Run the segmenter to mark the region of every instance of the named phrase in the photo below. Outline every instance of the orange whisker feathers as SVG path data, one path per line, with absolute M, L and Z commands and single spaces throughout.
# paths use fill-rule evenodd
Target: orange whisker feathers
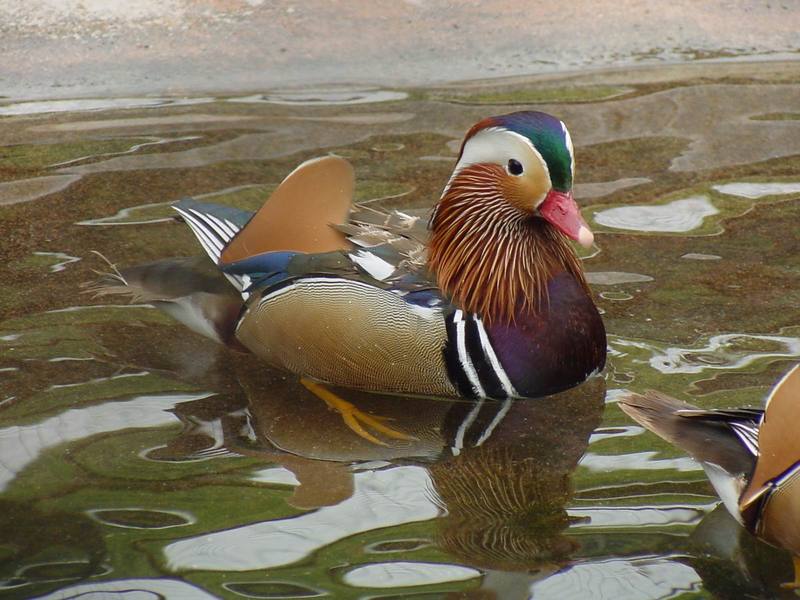
M 484 321 L 513 323 L 516 315 L 524 312 L 539 313 L 548 303 L 547 285 L 550 278 L 562 271 L 567 271 L 586 287 L 582 266 L 566 238 L 545 220 L 511 205 L 504 199 L 500 185 L 501 169 L 477 164 L 454 179 L 439 203 L 431 222 L 431 235 L 428 248 L 428 264 L 441 288 L 465 310 L 479 314 Z

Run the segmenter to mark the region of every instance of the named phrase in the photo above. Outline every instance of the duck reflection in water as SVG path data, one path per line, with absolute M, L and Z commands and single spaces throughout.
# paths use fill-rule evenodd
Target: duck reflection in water
M 288 501 L 293 507 L 308 510 L 339 504 L 354 494 L 355 472 L 412 465 L 425 467 L 429 475 L 427 493 L 441 510 L 435 535 L 438 546 L 464 563 L 489 570 L 552 572 L 565 562 L 576 545 L 563 535 L 570 522 L 564 507 L 571 496 L 570 478 L 602 413 L 605 385 L 601 378 L 558 395 L 533 401 L 471 402 L 425 398 L 404 398 L 338 389 L 333 391 L 379 426 L 360 433 L 297 380 L 262 367 L 250 368 L 241 362 L 238 377 L 247 406 L 235 394 L 180 404 L 175 412 L 185 425 L 184 432 L 148 457 L 159 460 L 195 460 L 230 453 L 258 457 L 290 470 L 299 484 Z
M 730 514 L 724 506 L 720 505 L 705 516 L 692 532 L 688 540 L 689 564 L 702 579 L 704 587 L 716 598 L 723 600 L 738 600 L 742 598 L 760 599 L 797 598 L 793 591 L 783 586 L 786 581 L 790 581 L 793 575 L 792 559 L 788 553 L 749 534 Z

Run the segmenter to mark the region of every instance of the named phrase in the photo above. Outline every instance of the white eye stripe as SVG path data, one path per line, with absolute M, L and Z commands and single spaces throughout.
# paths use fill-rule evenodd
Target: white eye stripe
M 484 163 L 500 165 L 508 171 L 508 163 L 510 159 L 516 160 L 522 165 L 524 173 L 536 172 L 537 167 L 543 171 L 549 181 L 550 175 L 548 167 L 543 157 L 528 138 L 515 132 L 499 127 L 491 127 L 478 132 L 465 143 L 461 156 L 442 194 L 446 194 L 454 180 L 463 169 L 471 165 Z
M 574 150 L 573 145 L 570 134 L 564 122 L 560 121 L 565 138 L 565 143 L 569 153 L 570 159 L 570 166 L 572 177 L 574 178 L 575 163 L 574 156 Z

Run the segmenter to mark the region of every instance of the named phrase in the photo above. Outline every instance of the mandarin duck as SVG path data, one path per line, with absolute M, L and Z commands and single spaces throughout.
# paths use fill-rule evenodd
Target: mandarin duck
M 764 409 L 702 410 L 654 391 L 648 391 L 645 395 L 629 394 L 620 400 L 620 407 L 637 422 L 685 451 L 701 464 L 724 505 L 734 518 L 749 531 L 765 541 L 788 550 L 792 553 L 795 567 L 795 581 L 783 587 L 800 588 L 800 438 L 797 434 L 797 424 L 800 420 L 800 364 L 779 380 L 768 396 Z
M 202 264 L 195 259 L 175 259 L 119 271 L 114 282 L 105 281 L 91 288 L 100 294 L 121 293 L 156 305 L 196 331 L 218 341 L 243 347 L 272 365 L 300 375 L 307 387 L 324 397 L 324 384 L 400 394 L 499 399 L 543 396 L 573 387 L 603 369 L 606 353 L 605 330 L 586 283 L 580 261 L 568 240 L 590 247 L 594 239 L 572 196 L 574 159 L 571 138 L 563 121 L 541 112 L 520 112 L 481 120 L 467 132 L 453 172 L 428 221 L 400 211 L 384 212 L 353 204 L 354 171 L 345 159 L 329 156 L 308 161 L 292 171 L 256 213 L 185 199 L 173 205 L 211 259 Z

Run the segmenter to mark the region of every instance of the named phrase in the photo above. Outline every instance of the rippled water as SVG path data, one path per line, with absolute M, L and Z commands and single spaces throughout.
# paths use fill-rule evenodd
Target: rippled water
M 521 82 L 439 89 L 270 91 L 243 98 L 157 98 L 17 103 L 0 106 L 0 250 L 0 502 L 0 597 L 84 597 L 91 592 L 133 597 L 135 589 L 170 598 L 594 598 L 601 599 L 793 597 L 778 586 L 792 577 L 790 556 L 751 538 L 721 508 L 701 469 L 691 460 L 632 422 L 615 406 L 620 393 L 655 388 L 704 407 L 760 405 L 770 385 L 800 357 L 798 222 L 800 218 L 800 121 L 781 118 L 800 103 L 800 66 L 778 64 L 743 66 L 737 79 L 660 78 L 659 71 L 605 75 L 607 86 L 561 83 L 552 88 Z M 173 221 L 169 203 L 189 195 L 254 209 L 296 163 L 330 151 L 347 157 L 356 165 L 358 200 L 414 211 L 430 206 L 448 177 L 462 134 L 485 115 L 515 110 L 536 96 L 548 101 L 536 106 L 565 118 L 576 144 L 578 197 L 598 237 L 584 263 L 609 333 L 609 363 L 603 377 L 558 397 L 517 403 L 472 403 L 337 392 L 383 425 L 364 437 L 294 379 L 197 337 L 148 306 L 102 303 L 81 292 L 80 284 L 108 266 L 95 252 L 122 266 L 200 252 L 187 228 Z
M 705 218 L 720 213 L 705 196 L 696 196 L 671 202 L 664 205 L 634 205 L 612 208 L 596 212 L 594 216 L 595 223 L 611 228 L 647 232 L 676 233 L 686 233 L 701 227 Z

